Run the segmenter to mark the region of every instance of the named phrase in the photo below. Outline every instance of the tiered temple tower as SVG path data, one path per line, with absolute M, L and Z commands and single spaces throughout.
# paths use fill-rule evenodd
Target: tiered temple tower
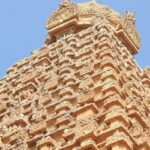
M 48 30 L 48 35 L 43 46 L 38 50 L 33 52 L 31 56 L 15 64 L 8 70 L 7 74 L 0 82 L 0 149 L 5 150 L 150 150 L 150 67 L 143 70 L 139 68 L 134 59 L 134 55 L 138 52 L 140 45 L 140 40 L 135 25 L 135 19 L 133 13 L 126 12 L 122 15 L 101 4 L 92 1 L 84 3 L 74 3 L 68 0 L 63 0 L 59 7 L 47 20 L 46 27 Z

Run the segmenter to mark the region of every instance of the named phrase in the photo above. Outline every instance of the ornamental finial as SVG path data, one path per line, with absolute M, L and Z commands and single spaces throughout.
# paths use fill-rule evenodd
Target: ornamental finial
M 70 0 L 62 0 L 62 3 L 66 3 L 70 2 Z
M 90 0 L 93 2 L 91 3 L 96 3 L 96 0 Z

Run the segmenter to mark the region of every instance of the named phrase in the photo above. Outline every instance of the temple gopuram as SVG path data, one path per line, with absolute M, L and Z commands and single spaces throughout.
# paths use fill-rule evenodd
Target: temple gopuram
M 69 0 L 62 0 L 58 8 L 49 17 L 46 22 L 46 26 L 48 33 L 44 43 L 41 48 L 32 52 L 31 56 L 18 62 L 8 69 L 7 74 L 0 81 L 0 150 L 150 150 L 150 68 L 141 69 L 136 62 L 134 56 L 140 50 L 140 38 L 135 23 L 134 13 L 128 12 L 121 14 L 93 0 L 82 3 L 76 3 Z

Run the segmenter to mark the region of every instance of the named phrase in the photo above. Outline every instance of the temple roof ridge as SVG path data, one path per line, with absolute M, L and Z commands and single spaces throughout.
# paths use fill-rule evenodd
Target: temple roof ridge
M 52 25 L 55 21 L 55 25 L 57 24 L 57 20 L 59 22 L 66 19 L 69 15 L 71 18 L 71 14 L 73 17 L 73 15 L 78 14 L 79 16 L 83 14 L 86 15 L 86 14 L 89 15 L 90 13 L 93 14 L 103 14 L 107 17 L 111 17 L 113 15 L 115 19 L 120 18 L 120 14 L 117 12 L 111 9 L 105 5 L 99 3 L 95 0 L 91 0 L 87 2 L 77 3 L 74 2 L 70 0 L 63 0 L 59 7 L 53 14 L 49 16 L 47 21 L 46 24 L 46 28 L 52 28 L 50 27 L 54 25 Z M 68 15 L 67 13 L 68 11 Z
M 135 25 L 135 18 L 134 13 L 126 12 L 123 14 L 121 14 L 105 5 L 102 4 L 97 2 L 96 0 L 92 0 L 84 2 L 78 3 L 72 1 L 74 0 L 63 0 L 59 7 L 54 12 L 53 14 L 49 16 L 46 22 L 46 27 L 48 30 L 49 35 L 52 42 L 56 41 L 58 38 L 64 36 L 64 35 L 70 33 L 68 34 L 76 33 L 93 25 L 96 23 L 105 22 L 109 22 L 109 23 L 114 30 L 118 33 L 118 29 L 120 32 L 121 28 L 122 28 L 127 36 L 129 36 L 130 40 L 129 42 L 132 43 L 131 47 L 136 51 L 140 46 L 140 38 L 137 29 Z M 132 52 L 135 53 L 137 52 Z

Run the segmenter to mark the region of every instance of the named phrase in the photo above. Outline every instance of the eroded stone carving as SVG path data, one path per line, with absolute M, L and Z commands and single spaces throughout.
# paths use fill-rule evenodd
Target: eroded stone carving
M 46 25 L 48 33 L 45 43 L 41 48 L 33 52 L 31 56 L 13 65 L 8 71 L 8 75 L 0 81 L 0 149 L 5 150 L 26 150 L 30 149 L 47 150 L 86 150 L 99 150 L 149 150 L 150 148 L 150 69 L 147 68 L 142 71 L 133 59 L 133 55 L 138 52 L 140 44 L 139 36 L 136 28 L 134 14 L 127 12 L 121 15 L 107 7 L 92 1 L 85 3 L 73 3 L 68 0 L 63 0 L 59 8 L 48 19 Z

